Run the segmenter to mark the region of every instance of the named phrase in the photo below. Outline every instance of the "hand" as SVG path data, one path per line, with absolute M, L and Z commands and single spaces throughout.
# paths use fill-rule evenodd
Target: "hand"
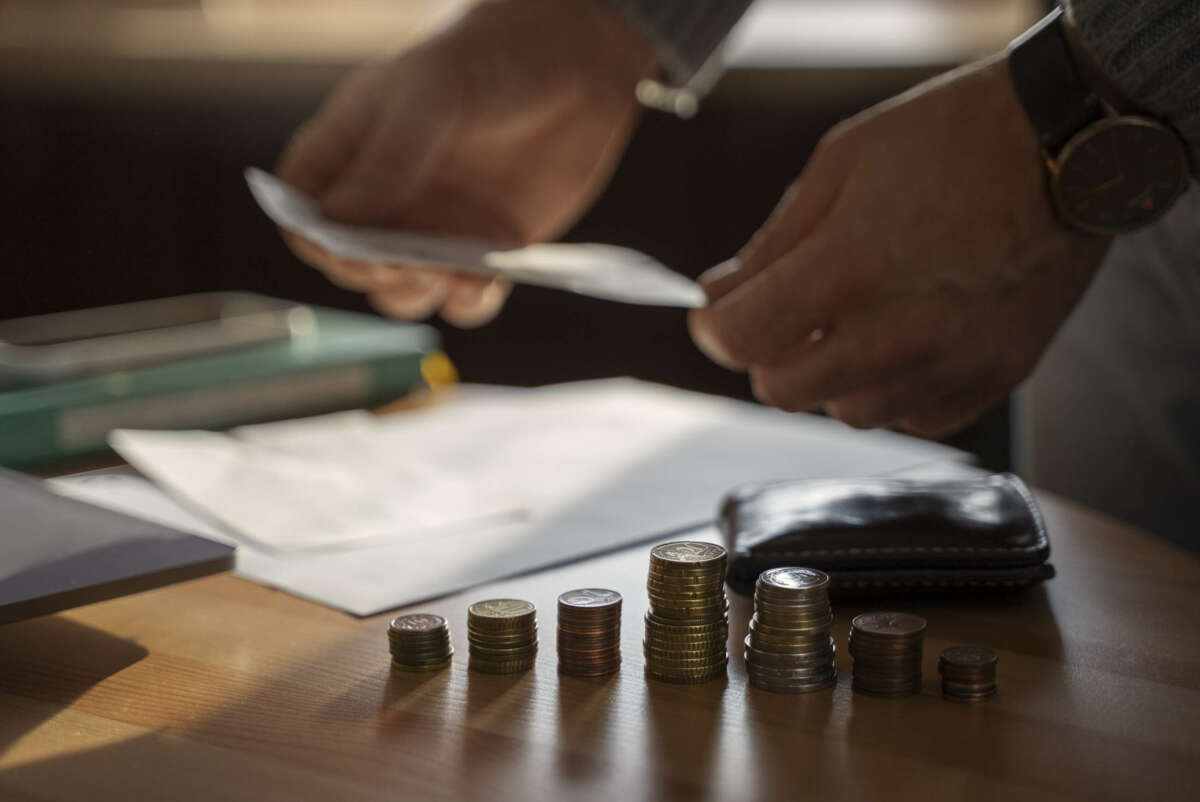
M 607 182 L 636 122 L 635 83 L 654 69 L 652 48 L 615 14 L 590 0 L 508 0 L 480 5 L 442 33 L 380 67 L 367 67 L 350 76 L 331 96 L 316 116 L 297 131 L 276 168 L 280 178 L 317 199 L 325 215 L 344 222 L 470 237 L 521 245 L 557 236 L 582 213 Z M 501 283 L 445 271 L 350 261 L 334 257 L 309 240 L 285 232 L 292 251 L 340 285 L 365 292 L 382 312 L 405 318 L 423 318 L 439 308 L 444 318 L 461 326 L 480 325 L 498 313 L 508 291 Z
M 1027 375 L 1088 284 L 1108 245 L 1107 239 L 1074 233 L 1059 223 L 1052 208 L 1038 142 L 1015 96 L 1004 59 L 995 59 L 945 75 L 839 125 L 822 140 L 806 168 L 738 259 L 704 279 L 711 304 L 689 318 L 694 340 L 710 357 L 726 366 L 749 371 L 755 395 L 763 402 L 795 412 L 823 405 L 830 414 L 856 427 L 897 425 L 920 434 L 939 435 L 964 425 L 1005 395 Z

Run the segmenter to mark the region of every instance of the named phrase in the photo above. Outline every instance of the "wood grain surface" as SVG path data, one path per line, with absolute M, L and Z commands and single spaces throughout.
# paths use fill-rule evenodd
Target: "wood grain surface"
M 1200 778 L 1200 561 L 1150 536 L 1042 494 L 1059 575 L 1044 587 L 1016 597 L 899 605 L 929 618 L 923 695 L 903 700 L 870 699 L 850 692 L 845 641 L 848 622 L 864 605 L 835 607 L 840 682 L 835 690 L 798 696 L 776 695 L 748 687 L 739 649 L 751 608 L 748 598 L 732 598 L 729 679 L 700 686 L 673 686 L 644 680 L 640 645 L 648 546 L 499 583 L 416 607 L 447 616 L 458 652 L 450 669 L 430 675 L 402 674 L 389 669 L 385 616 L 359 620 L 225 574 L 0 629 L 0 798 L 20 800 L 197 799 L 307 800 L 312 799 L 868 799 L 1195 799 Z M 560 677 L 554 662 L 554 603 L 558 592 L 580 586 L 608 586 L 624 593 L 623 669 L 607 681 Z M 487 676 L 466 671 L 465 608 L 473 600 L 500 595 L 528 598 L 539 608 L 542 644 L 536 669 L 519 676 Z M 999 696 L 978 706 L 944 701 L 938 693 L 936 658 L 943 646 L 966 641 L 999 650 Z

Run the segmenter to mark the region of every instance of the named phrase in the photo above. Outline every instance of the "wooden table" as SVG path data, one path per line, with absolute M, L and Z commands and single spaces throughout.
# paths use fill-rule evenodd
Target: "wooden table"
M 226 574 L 0 629 L 0 798 L 22 800 L 193 799 L 730 799 L 1196 799 L 1200 777 L 1200 561 L 1134 529 L 1043 495 L 1059 576 L 1044 587 L 1016 598 L 906 606 L 928 618 L 924 694 L 906 700 L 880 700 L 851 693 L 844 647 L 848 620 L 862 605 L 836 608 L 841 681 L 835 690 L 799 696 L 773 695 L 748 687 L 740 653 L 732 649 L 728 681 L 677 687 L 643 680 L 640 647 L 647 549 L 643 547 L 485 587 L 419 607 L 447 615 L 458 652 L 451 669 L 422 677 L 389 670 L 384 615 L 360 621 Z M 612 586 L 625 594 L 624 668 L 604 682 L 559 677 L 554 656 L 554 600 L 561 590 L 588 585 Z M 465 607 L 469 601 L 498 594 L 530 598 L 542 613 L 542 649 L 535 670 L 506 678 L 469 673 L 465 667 Z M 939 698 L 935 665 L 941 647 L 960 642 L 981 642 L 1000 650 L 1000 696 L 974 707 Z M 731 644 L 739 644 L 746 630 L 749 600 L 733 598 Z

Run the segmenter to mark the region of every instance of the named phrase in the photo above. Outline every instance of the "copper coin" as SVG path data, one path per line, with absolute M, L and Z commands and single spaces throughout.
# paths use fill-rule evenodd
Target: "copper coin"
M 912 614 L 897 612 L 870 612 L 855 617 L 852 622 L 853 630 L 868 636 L 873 636 L 887 638 L 903 638 L 916 637 L 922 634 L 926 628 L 926 622 L 924 618 Z

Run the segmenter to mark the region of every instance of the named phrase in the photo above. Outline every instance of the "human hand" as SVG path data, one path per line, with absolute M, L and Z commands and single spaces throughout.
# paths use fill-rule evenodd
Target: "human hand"
M 518 246 L 558 236 L 587 208 L 611 175 L 637 119 L 635 84 L 654 69 L 651 46 L 610 11 L 591 0 L 508 0 L 479 5 L 448 29 L 381 66 L 361 69 L 342 83 L 313 118 L 297 131 L 276 168 L 281 179 L 316 199 L 325 215 L 343 222 L 476 238 Z M 439 309 L 443 317 L 460 326 L 482 325 L 498 312 L 509 290 L 504 284 L 458 272 L 342 260 L 297 234 L 283 233 L 294 253 L 340 285 L 365 292 L 380 311 L 403 318 L 422 318 Z
M 1038 143 L 1011 86 L 1006 60 L 994 59 L 938 78 L 837 126 L 821 142 L 804 171 L 738 258 L 704 278 L 710 306 L 693 312 L 689 321 L 694 340 L 711 358 L 731 368 L 749 371 L 754 392 L 761 401 L 793 412 L 823 405 L 831 415 L 859 428 L 893 425 L 933 437 L 968 423 L 1025 378 L 1092 278 L 1110 240 L 1074 233 L 1059 223 L 1051 204 Z

